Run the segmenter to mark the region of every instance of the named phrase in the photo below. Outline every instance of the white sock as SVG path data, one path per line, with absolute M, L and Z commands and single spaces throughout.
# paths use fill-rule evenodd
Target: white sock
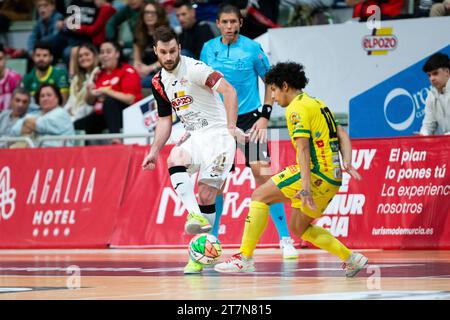
M 186 167 L 182 166 L 176 166 L 169 168 L 170 177 L 173 187 L 177 194 L 181 199 L 184 205 L 189 213 L 193 212 L 197 214 L 202 214 L 200 209 L 195 195 L 194 188 L 189 175 L 186 171 Z

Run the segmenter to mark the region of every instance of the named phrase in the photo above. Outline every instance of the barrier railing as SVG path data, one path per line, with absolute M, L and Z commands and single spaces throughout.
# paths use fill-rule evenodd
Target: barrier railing
M 3 142 L 26 142 L 31 148 L 36 147 L 34 142 L 33 141 L 30 137 L 0 137 L 0 144 Z
M 153 131 L 152 133 L 122 134 L 121 133 L 115 134 L 87 134 L 77 135 L 55 136 L 45 136 L 39 137 L 33 140 L 29 137 L 0 137 L 0 142 L 25 142 L 31 147 L 40 147 L 44 141 L 63 141 L 65 146 L 67 145 L 67 141 L 79 141 L 102 140 L 120 139 L 137 138 L 147 138 L 148 143 L 150 144 L 154 135 Z

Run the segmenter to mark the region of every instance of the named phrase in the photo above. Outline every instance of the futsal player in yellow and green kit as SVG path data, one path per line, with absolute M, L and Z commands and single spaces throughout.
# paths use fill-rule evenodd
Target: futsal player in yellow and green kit
M 347 277 L 354 277 L 367 263 L 368 259 L 360 253 L 354 253 L 338 240 L 328 231 L 311 223 L 320 217 L 340 187 L 342 179 L 340 159 L 341 154 L 343 167 L 352 178 L 360 180 L 360 176 L 351 164 L 351 144 L 348 134 L 336 121 L 330 109 L 319 99 L 311 97 L 303 90 L 308 82 L 302 65 L 292 62 L 287 62 L 274 65 L 265 76 L 266 84 L 271 86 L 273 97 L 281 107 L 286 108 L 286 118 L 289 134 L 296 152 L 296 161 L 279 173 L 274 176 L 254 191 L 244 230 L 240 252 L 214 267 L 217 272 L 250 272 L 255 270 L 252 257 L 257 244 L 267 225 L 270 204 L 290 201 L 292 206 L 290 222 L 291 233 L 310 243 L 339 257 L 343 262 Z

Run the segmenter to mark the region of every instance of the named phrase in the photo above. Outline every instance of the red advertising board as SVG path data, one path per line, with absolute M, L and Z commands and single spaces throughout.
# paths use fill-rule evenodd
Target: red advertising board
M 107 147 L 22 149 L 0 150 L 0 248 L 13 248 L 92 247 L 104 247 L 108 245 L 118 212 L 122 193 L 126 179 L 128 164 L 131 153 L 131 147 Z
M 316 222 L 320 225 L 331 229 L 332 233 L 352 248 L 417 249 L 450 248 L 450 173 L 447 169 L 450 165 L 450 136 L 435 136 L 433 137 L 410 137 L 379 139 L 360 139 L 353 141 L 353 163 L 364 178 L 360 181 L 352 181 L 347 174 L 340 191 L 328 207 L 324 216 Z
M 109 244 L 114 247 L 184 247 L 192 237 L 184 233 L 186 210 L 171 186 L 166 161 L 172 146 L 164 147 L 155 171 L 143 171 L 140 166 L 149 147 L 131 146 L 101 146 L 93 147 L 0 150 L 0 248 L 71 247 L 105 247 Z M 363 177 L 362 181 L 353 181 L 345 173 L 342 186 L 322 217 L 314 222 L 327 229 L 351 248 L 418 249 L 450 249 L 450 175 L 448 171 L 450 164 L 450 136 L 445 136 L 353 140 L 353 163 Z M 224 246 L 239 246 L 252 192 L 256 186 L 249 168 L 239 163 L 225 184 L 224 207 L 220 230 L 220 239 Z M 273 172 L 295 162 L 295 154 L 289 140 L 272 144 Z M 274 224 L 270 221 L 259 246 L 277 246 L 279 240 Z M 285 207 L 289 219 L 290 211 L 288 202 Z

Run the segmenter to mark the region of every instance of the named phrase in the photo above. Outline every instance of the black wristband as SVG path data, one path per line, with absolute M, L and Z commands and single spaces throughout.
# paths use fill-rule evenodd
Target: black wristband
M 260 117 L 263 117 L 267 119 L 268 120 L 270 120 L 270 116 L 272 111 L 272 106 L 268 104 L 264 104 L 261 108 L 258 108 L 258 110 Z M 259 110 L 262 109 L 261 111 Z

